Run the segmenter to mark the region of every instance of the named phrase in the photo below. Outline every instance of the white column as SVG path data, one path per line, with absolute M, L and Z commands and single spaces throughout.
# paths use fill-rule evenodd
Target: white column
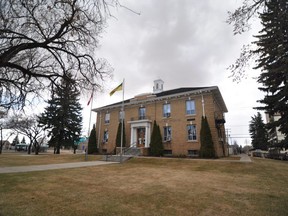
M 148 147 L 148 128 L 149 127 L 145 126 L 145 147 Z
M 137 145 L 137 139 L 136 141 L 137 137 L 137 128 L 135 127 L 133 127 L 131 133 L 131 134 L 133 137 L 132 141 L 131 139 L 132 145 L 134 147 L 138 146 Z
M 134 145 L 134 128 L 132 126 L 132 124 L 130 130 L 131 130 L 130 143 L 130 147 L 133 147 Z
M 150 126 L 148 123 L 145 128 L 145 147 L 148 147 L 146 148 L 150 147 Z

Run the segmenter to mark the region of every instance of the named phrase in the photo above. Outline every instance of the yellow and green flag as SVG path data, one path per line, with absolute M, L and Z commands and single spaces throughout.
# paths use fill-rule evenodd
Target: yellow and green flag
M 123 82 L 115 88 L 110 92 L 110 96 L 111 96 L 117 91 L 121 91 L 123 88 Z

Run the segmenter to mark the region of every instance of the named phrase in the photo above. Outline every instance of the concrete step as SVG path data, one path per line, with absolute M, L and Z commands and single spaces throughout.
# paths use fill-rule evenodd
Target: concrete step
M 103 156 L 102 160 L 105 161 L 116 162 L 120 162 L 121 156 L 119 155 L 103 155 Z M 122 162 L 126 161 L 133 157 L 134 156 L 128 155 L 122 155 Z

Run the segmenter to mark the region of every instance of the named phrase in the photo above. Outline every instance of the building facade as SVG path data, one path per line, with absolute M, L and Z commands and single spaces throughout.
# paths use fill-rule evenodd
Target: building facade
M 279 131 L 279 127 L 275 127 L 277 128 L 274 128 L 274 130 L 270 131 L 269 137 L 269 141 L 273 144 L 275 144 L 279 143 L 285 139 L 285 135 L 283 134 Z M 270 115 L 267 113 L 265 113 L 266 117 L 266 122 L 268 123 L 278 121 L 281 117 L 282 116 L 278 113 L 274 114 L 275 115 Z
M 202 116 L 206 116 L 210 127 L 216 154 L 218 157 L 227 156 L 228 147 L 226 143 L 224 114 L 227 110 L 225 103 L 217 86 L 208 87 L 186 88 L 181 88 L 164 91 L 163 86 L 164 82 L 161 80 L 154 81 L 153 93 L 141 94 L 125 101 L 94 109 L 97 114 L 96 129 L 99 151 L 103 153 L 114 153 L 116 150 L 116 138 L 119 122 L 123 120 L 125 128 L 126 144 L 123 148 L 128 148 L 133 147 L 141 149 L 142 155 L 148 155 L 153 124 L 155 119 L 160 128 L 163 141 L 164 151 L 164 155 L 175 156 L 186 156 L 197 157 L 201 145 L 200 138 L 201 122 Z M 124 113 L 122 109 L 124 103 Z

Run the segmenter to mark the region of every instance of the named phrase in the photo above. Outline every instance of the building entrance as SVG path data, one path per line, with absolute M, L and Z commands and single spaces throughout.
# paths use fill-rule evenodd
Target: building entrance
M 145 137 L 145 133 L 146 131 L 144 127 L 139 127 L 141 128 L 137 128 L 137 147 L 144 147 L 145 145 L 145 140 L 146 142 Z
M 128 123 L 132 124 L 131 125 L 131 133 L 130 146 L 133 147 L 140 147 L 149 148 L 150 143 L 151 129 L 151 122 L 152 121 L 144 119 L 146 120 L 129 121 Z

